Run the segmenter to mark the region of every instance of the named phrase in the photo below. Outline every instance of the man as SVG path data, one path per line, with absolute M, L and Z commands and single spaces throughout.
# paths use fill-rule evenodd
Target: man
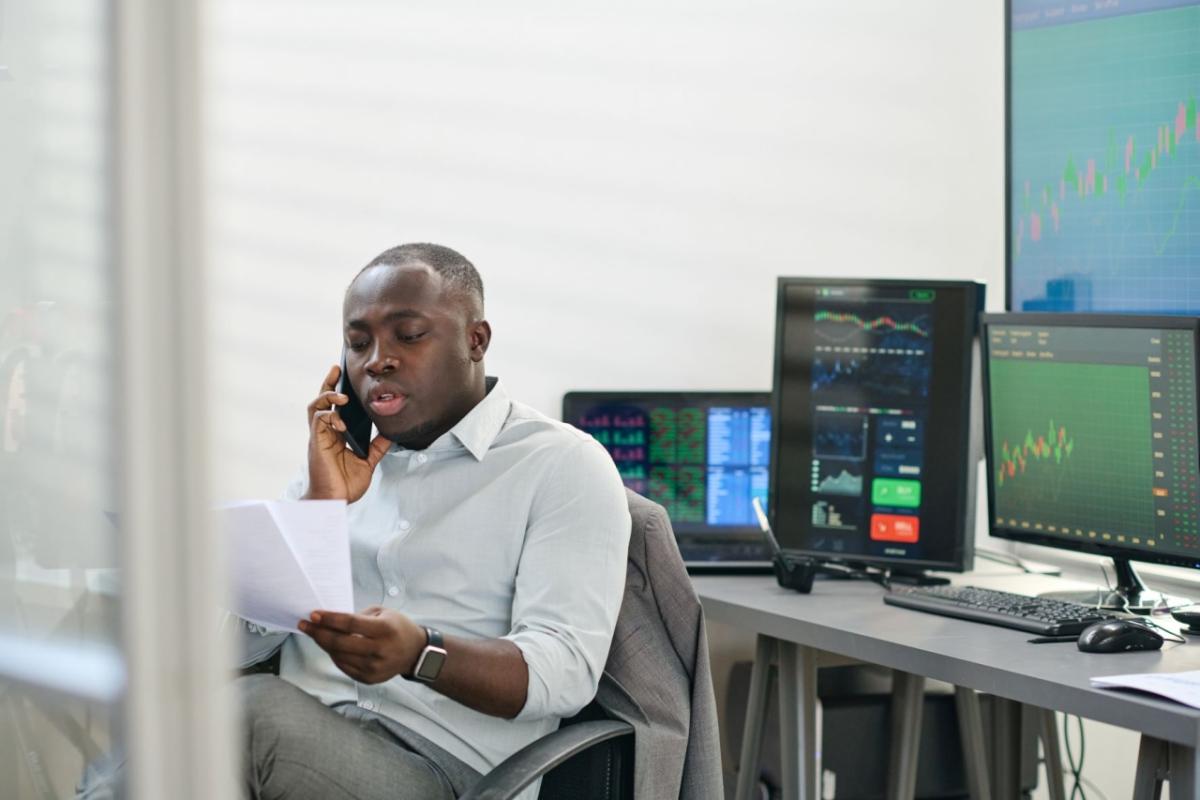
M 345 425 L 338 412 L 350 399 L 336 390 L 341 370 L 333 366 L 308 410 L 310 429 L 307 476 L 289 489 L 290 498 L 345 499 L 349 510 L 356 615 L 317 610 L 300 625 L 304 636 L 272 633 L 245 623 L 250 664 L 282 647 L 280 677 L 242 678 L 250 795 L 265 798 L 453 798 L 510 754 L 552 730 L 593 698 L 603 670 L 623 592 L 630 521 L 621 480 L 605 450 L 589 437 L 508 398 L 502 385 L 483 371 L 492 331 L 484 318 L 482 284 L 474 267 L 453 249 L 415 243 L 386 251 L 364 268 L 348 288 L 343 307 L 347 378 L 379 432 L 361 459 L 344 444 Z

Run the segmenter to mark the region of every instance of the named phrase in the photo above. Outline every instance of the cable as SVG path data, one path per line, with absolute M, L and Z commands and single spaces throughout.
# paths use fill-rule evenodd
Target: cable
M 1099 800 L 1109 800 L 1106 794 L 1092 781 L 1081 776 L 1079 780 L 1098 796 Z M 1063 772 L 1065 773 L 1068 771 L 1064 769 Z
M 1087 800 L 1087 795 L 1083 788 L 1085 781 L 1082 776 L 1086 749 L 1082 717 L 1075 716 L 1077 725 L 1079 744 L 1079 759 L 1077 764 L 1072 746 L 1070 732 L 1070 719 L 1067 714 L 1063 712 L 1063 737 L 1069 765 L 1069 770 L 1063 769 L 1072 775 L 1073 785 L 1067 800 L 1075 800 L 1076 796 L 1083 800 Z
M 1167 640 L 1180 643 L 1186 643 L 1187 639 L 1180 634 L 1175 632 L 1151 619 L 1144 617 L 1139 617 L 1133 620 L 1160 633 Z
M 890 591 L 892 589 L 891 578 L 891 570 L 880 570 L 875 578 L 871 578 L 886 590 Z

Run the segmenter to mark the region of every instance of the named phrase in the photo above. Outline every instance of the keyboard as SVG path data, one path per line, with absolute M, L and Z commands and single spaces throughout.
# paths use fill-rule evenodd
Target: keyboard
M 894 587 L 884 597 L 884 602 L 891 605 L 974 621 L 1004 626 L 1044 636 L 1076 635 L 1095 622 L 1118 618 L 1118 615 L 1083 604 L 968 586 L 947 585 L 949 586 Z

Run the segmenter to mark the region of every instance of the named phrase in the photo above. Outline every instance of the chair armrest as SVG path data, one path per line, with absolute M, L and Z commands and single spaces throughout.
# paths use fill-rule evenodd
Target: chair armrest
M 280 672 L 282 651 L 280 647 L 261 660 L 246 666 L 238 670 L 238 675 L 243 676 L 264 673 L 278 676 Z
M 534 781 L 573 756 L 599 743 L 624 736 L 632 736 L 634 731 L 630 724 L 615 720 L 597 720 L 569 725 L 536 740 L 512 755 L 496 767 L 459 800 L 511 800 Z

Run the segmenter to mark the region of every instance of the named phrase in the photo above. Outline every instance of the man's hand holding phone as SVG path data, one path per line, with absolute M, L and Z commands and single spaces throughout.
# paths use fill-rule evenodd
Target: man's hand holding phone
M 347 428 L 336 408 L 350 403 L 350 398 L 337 390 L 342 367 L 334 365 L 329 371 L 317 397 L 308 407 L 310 434 L 308 453 L 309 484 L 306 499 L 343 499 L 351 503 L 359 500 L 369 487 L 373 471 L 392 444 L 385 436 L 377 435 L 370 443 L 365 458 L 360 458 L 347 447 L 346 437 Z

